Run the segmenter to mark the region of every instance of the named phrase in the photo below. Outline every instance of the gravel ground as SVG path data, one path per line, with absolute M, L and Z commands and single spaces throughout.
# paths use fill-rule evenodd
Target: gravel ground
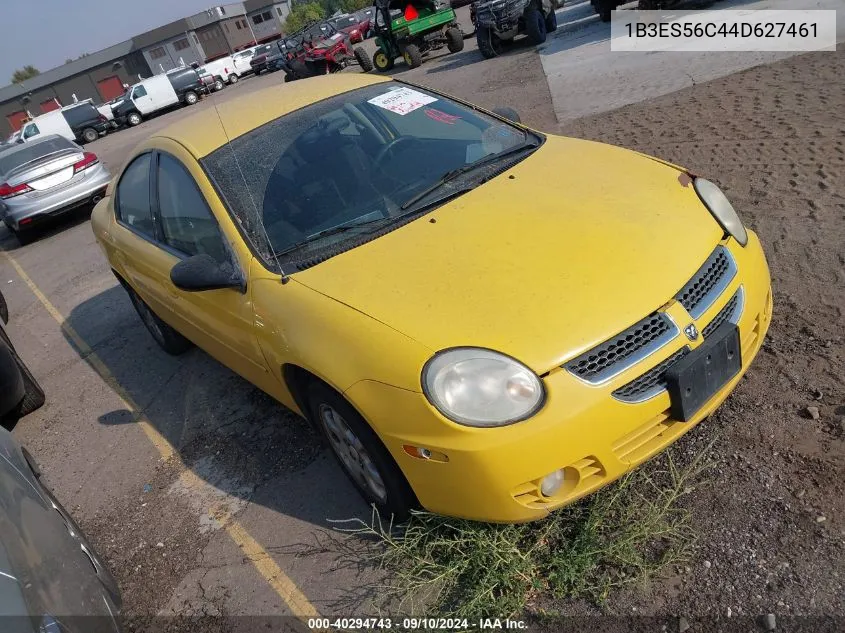
M 645 615 L 686 614 L 690 619 L 721 617 L 720 630 L 733 619 L 771 612 L 787 616 L 838 616 L 839 631 L 845 615 L 845 540 L 843 480 L 845 461 L 845 356 L 843 352 L 845 293 L 845 90 L 845 52 L 808 54 L 685 89 L 667 96 L 565 125 L 562 133 L 629 147 L 682 165 L 719 183 L 750 226 L 759 233 L 769 258 L 775 298 L 774 317 L 767 342 L 747 376 L 726 404 L 685 439 L 682 448 L 693 453 L 718 435 L 715 447 L 716 468 L 708 484 L 686 497 L 700 539 L 696 561 L 649 589 L 616 594 L 607 605 L 608 613 Z M 822 619 L 791 620 L 798 630 L 820 630 Z M 579 606 L 563 605 L 564 611 L 579 612 Z

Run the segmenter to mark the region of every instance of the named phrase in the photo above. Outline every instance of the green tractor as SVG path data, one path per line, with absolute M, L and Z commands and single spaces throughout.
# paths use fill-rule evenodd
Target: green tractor
M 446 45 L 450 52 L 454 53 L 462 50 L 464 46 L 463 35 L 456 21 L 456 14 L 446 0 L 375 0 L 374 29 L 378 48 L 373 57 L 373 64 L 378 71 L 387 72 L 392 69 L 397 58 L 402 57 L 410 68 L 416 68 L 422 64 L 423 55 Z

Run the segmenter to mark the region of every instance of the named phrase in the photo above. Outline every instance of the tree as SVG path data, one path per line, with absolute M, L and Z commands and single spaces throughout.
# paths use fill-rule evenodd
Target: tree
M 341 0 L 340 6 L 343 11 L 347 13 L 353 13 L 361 9 L 373 6 L 372 0 Z
M 307 2 L 309 3 L 295 5 L 292 9 L 285 22 L 284 29 L 285 33 L 293 33 L 309 23 L 321 20 L 326 16 L 325 11 L 322 5 L 317 2 Z
M 40 74 L 40 71 L 35 67 L 31 65 L 26 65 L 24 68 L 16 70 L 13 74 L 11 79 L 12 83 L 16 84 L 32 78 Z

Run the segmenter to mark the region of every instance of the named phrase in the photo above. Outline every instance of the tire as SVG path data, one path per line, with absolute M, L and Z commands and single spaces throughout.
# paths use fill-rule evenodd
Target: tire
M 293 76 L 293 75 L 286 73 L 284 76 L 284 82 L 287 83 L 295 80 L 295 78 Z
M 239 80 L 239 76 L 233 73 L 228 78 L 228 83 L 231 84 L 236 84 Z
M 416 44 L 407 44 L 403 56 L 407 65 L 412 69 L 416 68 L 422 65 L 422 53 Z
M 550 12 L 545 19 L 546 33 L 554 33 L 557 29 L 557 19 L 554 7 Z
M 502 51 L 502 42 L 490 27 L 482 26 L 478 26 L 476 30 L 476 38 L 479 50 L 486 59 L 491 59 L 500 55 Z
M 21 246 L 26 246 L 34 242 L 37 236 L 35 229 L 11 229 L 11 231 L 15 236 Z
M 365 51 L 362 47 L 356 47 L 353 51 L 355 58 L 360 66 L 363 73 L 370 72 L 373 68 L 373 63 L 368 56 Z
M 128 125 L 133 127 L 138 125 L 142 122 L 142 118 L 140 114 L 136 112 L 132 112 L 127 115 L 127 121 Z
M 373 66 L 380 72 L 387 72 L 393 69 L 396 61 L 388 55 L 383 49 L 380 48 L 376 50 L 373 56 Z
M 0 293 L 0 320 L 4 323 L 8 323 L 9 317 L 8 305 L 2 293 Z
M 185 352 L 193 346 L 191 342 L 159 318 L 131 288 L 124 286 L 141 320 L 153 338 L 166 353 L 176 356 Z
M 99 138 L 99 134 L 95 129 L 91 128 L 86 128 L 82 131 L 81 136 L 85 143 L 91 143 L 95 141 Z
M 602 22 L 609 22 L 611 19 L 611 12 L 615 7 L 611 0 L 597 0 L 594 6 L 596 12 L 599 16 Z
M 462 32 L 456 27 L 451 27 L 446 30 L 445 35 L 448 50 L 452 53 L 460 52 L 464 47 L 464 41 Z
M 220 78 L 216 78 L 212 86 L 214 90 L 215 91 L 219 91 L 223 90 L 224 86 L 224 81 Z
M 198 102 L 199 98 L 196 92 L 189 90 L 184 94 L 184 100 L 187 105 L 193 105 Z
M 545 42 L 547 34 L 545 18 L 538 9 L 531 7 L 526 12 L 525 17 L 526 33 L 531 44 L 538 45 Z
M 310 416 L 320 431 L 341 466 L 366 502 L 376 507 L 382 519 L 401 521 L 407 518 L 410 511 L 418 505 L 415 496 L 403 474 L 392 457 L 374 431 L 350 404 L 333 390 L 322 383 L 315 381 L 308 386 L 306 397 Z

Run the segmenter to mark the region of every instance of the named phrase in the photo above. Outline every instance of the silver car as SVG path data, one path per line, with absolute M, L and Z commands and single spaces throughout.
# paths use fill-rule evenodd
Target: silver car
M 111 178 L 110 174 L 94 153 L 83 150 L 79 145 L 58 135 L 47 135 L 42 139 L 9 147 L 0 148 L 0 217 L 11 231 L 17 235 L 22 244 L 32 240 L 34 228 L 43 221 L 84 205 L 96 203 L 102 198 Z

